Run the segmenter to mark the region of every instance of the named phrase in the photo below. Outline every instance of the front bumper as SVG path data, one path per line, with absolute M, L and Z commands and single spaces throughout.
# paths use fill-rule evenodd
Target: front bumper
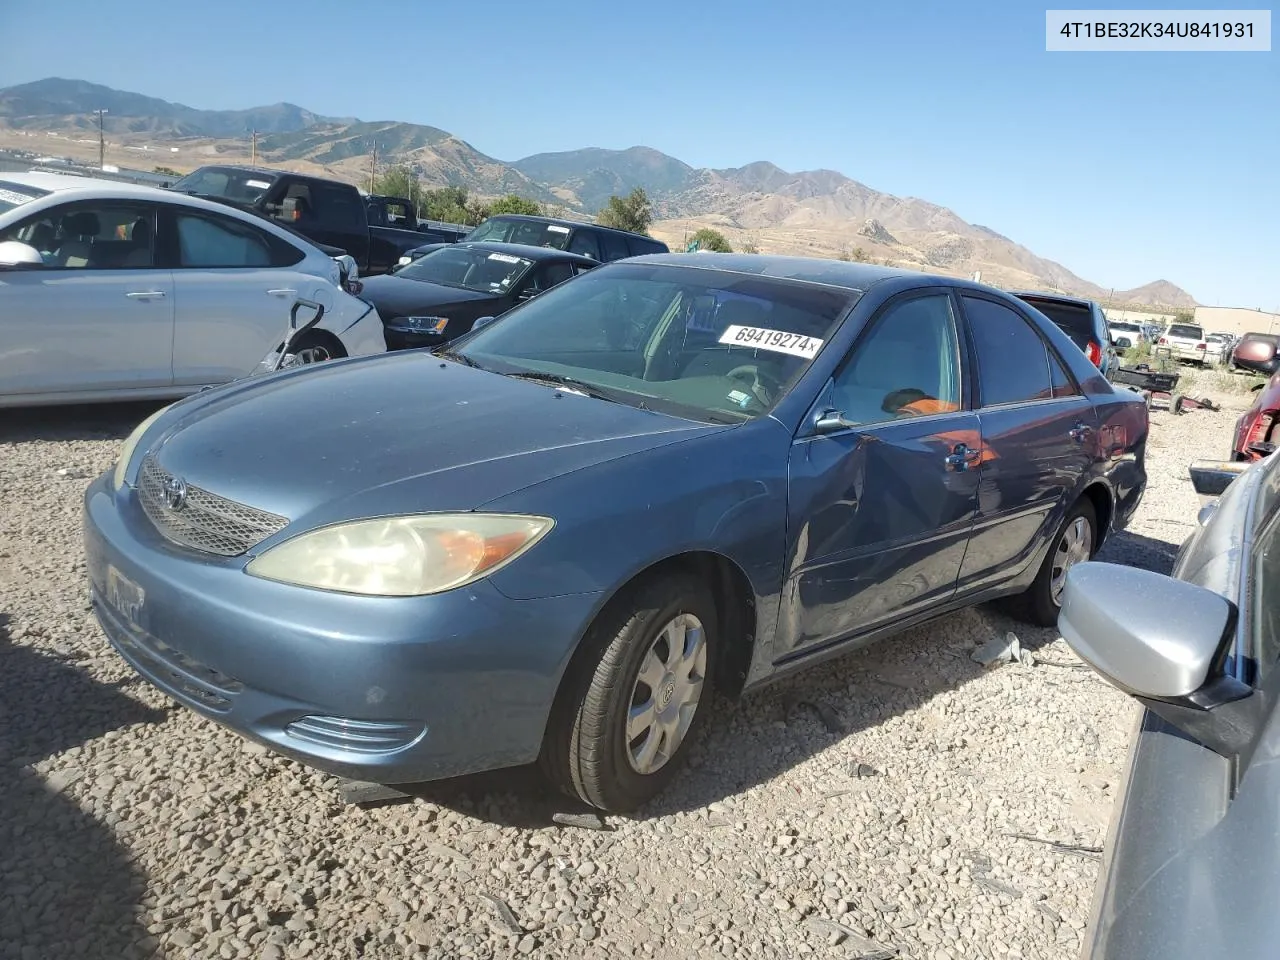
M 536 759 L 560 677 L 599 600 L 595 593 L 528 601 L 511 600 L 486 581 L 440 595 L 414 598 L 361 597 L 295 587 L 258 579 L 242 572 L 248 557 L 221 558 L 192 553 L 161 539 L 147 520 L 131 487 L 114 494 L 105 475 L 90 485 L 85 498 L 84 534 L 94 613 L 114 648 L 144 677 L 178 702 L 283 754 L 339 776 L 385 783 L 412 783 L 528 763 Z

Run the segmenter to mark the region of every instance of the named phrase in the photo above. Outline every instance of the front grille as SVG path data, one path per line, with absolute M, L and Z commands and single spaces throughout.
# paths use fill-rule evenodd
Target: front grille
M 286 526 L 288 519 L 215 495 L 196 486 L 185 486 L 185 499 L 178 509 L 171 509 L 166 502 L 165 486 L 173 478 L 157 464 L 153 456 L 147 456 L 141 465 L 137 488 L 141 504 L 150 521 L 164 538 L 174 543 L 199 551 L 228 557 L 242 554 Z

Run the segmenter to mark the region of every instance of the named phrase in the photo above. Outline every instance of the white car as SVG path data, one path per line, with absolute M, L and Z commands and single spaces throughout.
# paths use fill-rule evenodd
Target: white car
M 1156 353 L 1167 352 L 1173 359 L 1191 361 L 1203 366 L 1206 360 L 1208 343 L 1206 342 L 1203 328 L 1199 325 L 1182 323 L 1170 323 L 1157 340 Z
M 228 206 L 156 188 L 61 174 L 0 172 L 0 407 L 112 400 L 175 398 L 252 374 L 266 356 L 279 350 L 295 300 L 307 299 L 325 306 L 322 321 L 295 343 L 291 353 L 302 363 L 385 352 L 383 325 L 374 307 L 343 290 L 340 264 L 305 239 L 267 221 Z

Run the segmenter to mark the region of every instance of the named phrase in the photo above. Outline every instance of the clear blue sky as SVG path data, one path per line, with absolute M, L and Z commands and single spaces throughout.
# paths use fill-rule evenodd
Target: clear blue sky
M 1204 302 L 1276 310 L 1280 299 L 1280 53 L 1144 54 L 1045 53 L 1044 4 L 819 0 L 645 0 L 641 3 L 447 2 L 440 0 L 218 0 L 196 3 L 148 0 L 0 0 L 0 87 L 53 75 L 83 79 L 205 108 L 239 108 L 287 100 L 324 114 L 417 122 L 444 128 L 500 160 L 577 147 L 650 145 L 696 166 L 728 167 L 766 158 L 789 170 L 833 168 L 876 189 L 941 203 L 1104 286 L 1127 288 L 1164 277 Z

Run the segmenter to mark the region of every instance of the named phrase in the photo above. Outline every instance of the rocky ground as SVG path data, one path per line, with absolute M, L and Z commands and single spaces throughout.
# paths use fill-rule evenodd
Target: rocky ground
M 688 772 L 671 792 L 635 818 L 609 818 L 601 829 L 555 822 L 568 809 L 525 770 L 431 786 L 411 802 L 364 809 L 343 804 L 334 780 L 261 750 L 172 703 L 141 681 L 114 655 L 88 612 L 80 536 L 80 496 L 89 478 L 111 465 L 120 440 L 148 408 L 4 412 L 0 441 L 0 958 L 254 957 L 734 957 L 1075 958 L 1081 945 L 1108 817 L 1136 713 L 1131 703 L 1081 666 L 1054 631 L 1027 629 L 988 607 L 964 612 L 804 675 L 735 706 L 721 702 Z M 1198 510 L 1184 467 L 1191 458 L 1225 454 L 1236 411 L 1153 414 L 1149 489 L 1135 525 L 1106 546 L 1103 558 L 1167 571 Z M 1037 661 L 982 668 L 969 657 L 976 646 L 1013 629 Z M 1241 410 L 1244 396 L 1218 397 Z

